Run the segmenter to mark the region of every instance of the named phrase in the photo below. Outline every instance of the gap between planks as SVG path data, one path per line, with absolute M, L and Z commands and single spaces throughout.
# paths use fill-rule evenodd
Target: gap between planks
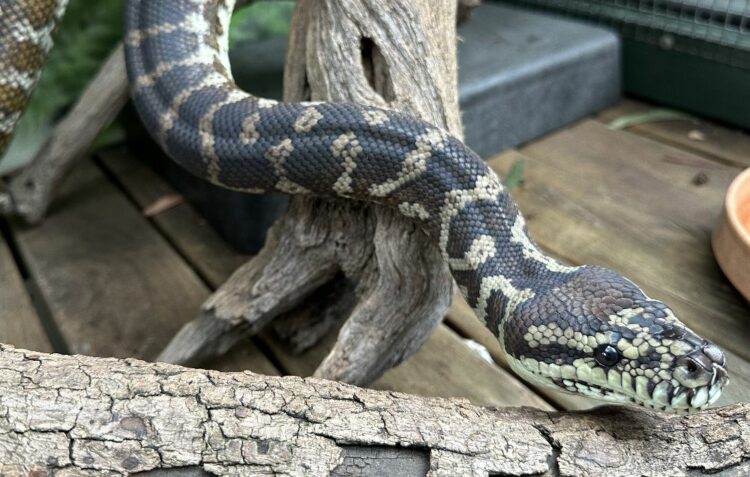
M 71 175 L 62 187 L 46 221 L 37 227 L 29 228 L 16 224 L 13 228 L 20 254 L 70 352 L 100 356 L 153 358 L 183 323 L 192 318 L 203 300 L 210 292 L 186 264 L 132 205 L 103 175 L 99 168 L 85 160 Z M 270 375 L 278 372 L 259 351 L 247 345 L 244 350 L 253 370 Z M 231 367 L 231 357 L 215 364 L 219 368 Z
M 29 291 L 29 285 L 25 280 L 23 269 L 23 264 L 20 259 L 12 250 L 12 233 L 6 223 L 0 219 L 0 249 L 0 342 L 11 344 L 17 347 L 45 352 L 53 352 L 53 346 L 45 331 L 44 326 L 36 310 Z

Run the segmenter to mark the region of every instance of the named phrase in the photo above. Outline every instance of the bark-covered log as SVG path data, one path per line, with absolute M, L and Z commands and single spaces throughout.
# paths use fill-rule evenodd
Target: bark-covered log
M 153 475 L 288 475 L 297 476 L 366 475 L 432 476 L 549 475 L 610 477 L 640 475 L 687 476 L 723 471 L 722 475 L 747 475 L 750 470 L 750 404 L 735 405 L 689 416 L 664 416 L 643 411 L 611 408 L 588 413 L 548 413 L 527 408 L 495 409 L 474 406 L 466 401 L 416 397 L 392 392 L 374 391 L 314 378 L 266 377 L 249 373 L 224 373 L 137 361 L 40 354 L 0 345 L 0 476 L 51 475 L 56 476 L 115 475 L 143 472 Z M 184 474 L 157 472 L 175 468 Z

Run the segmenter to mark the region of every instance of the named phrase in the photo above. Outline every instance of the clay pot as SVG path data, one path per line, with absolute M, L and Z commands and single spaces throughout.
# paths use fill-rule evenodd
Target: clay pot
M 750 301 L 750 169 L 746 169 L 732 181 L 726 195 L 722 216 L 712 234 L 712 241 L 714 254 L 720 266 L 733 285 Z

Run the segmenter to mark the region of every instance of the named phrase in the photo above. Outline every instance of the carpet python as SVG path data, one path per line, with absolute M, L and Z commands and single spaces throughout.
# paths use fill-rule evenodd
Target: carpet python
M 0 0 L 0 158 L 9 144 L 12 133 L 38 80 L 48 52 L 52 46 L 51 35 L 64 12 L 68 0 Z
M 133 101 L 145 126 L 169 156 L 192 173 L 225 188 L 246 192 L 278 191 L 362 201 L 393 207 L 422 226 L 440 249 L 461 291 L 479 318 L 498 339 L 511 367 L 526 381 L 605 401 L 644 406 L 662 411 L 687 412 L 702 409 L 715 402 L 728 380 L 725 357 L 719 348 L 689 330 L 666 305 L 645 295 L 638 286 L 611 270 L 595 266 L 569 267 L 546 255 L 529 237 L 524 219 L 494 172 L 457 138 L 435 126 L 396 111 L 356 104 L 316 102 L 288 103 L 255 97 L 240 90 L 232 80 L 227 53 L 229 20 L 234 0 L 127 0 L 125 50 Z M 29 64 L 3 56 L 3 91 L 20 90 L 0 97 L 0 111 L 7 113 L 0 125 L 7 131 L 35 74 L 32 70 L 47 47 L 47 20 L 58 17 L 62 3 L 40 0 L 10 0 L 19 27 L 2 22 L 3 46 L 24 42 L 24 31 L 36 47 Z M 30 20 L 29 12 L 45 11 L 45 22 Z M 47 5 L 39 11 L 33 5 Z

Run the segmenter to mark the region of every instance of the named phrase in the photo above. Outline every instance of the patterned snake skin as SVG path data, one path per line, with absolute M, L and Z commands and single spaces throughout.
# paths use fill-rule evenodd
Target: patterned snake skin
M 684 412 L 705 408 L 717 399 L 728 380 L 724 355 L 718 348 L 689 330 L 664 303 L 648 298 L 636 285 L 611 270 L 592 266 L 568 267 L 545 255 L 528 236 L 524 220 L 496 175 L 462 142 L 441 129 L 395 111 L 344 103 L 285 103 L 254 97 L 239 90 L 232 80 L 227 57 L 228 24 L 234 0 L 129 0 L 126 9 L 126 59 L 134 103 L 147 128 L 169 156 L 194 174 L 229 189 L 248 192 L 279 191 L 365 201 L 396 208 L 405 216 L 419 222 L 439 247 L 461 291 L 477 315 L 497 337 L 514 371 L 530 382 L 610 402 L 641 405 L 665 411 Z
M 43 64 L 52 45 L 51 35 L 63 13 L 68 0 L 0 0 L 0 158 L 10 142 L 11 135 L 39 78 Z

